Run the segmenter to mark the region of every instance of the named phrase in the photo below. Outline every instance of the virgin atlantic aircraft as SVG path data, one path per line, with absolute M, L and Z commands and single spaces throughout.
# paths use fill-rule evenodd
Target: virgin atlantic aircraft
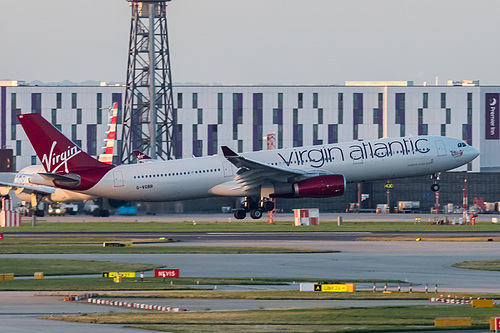
M 264 212 L 272 210 L 274 205 L 270 198 L 323 198 L 343 195 L 347 182 L 356 182 L 381 179 L 381 180 L 432 174 L 456 168 L 473 160 L 480 152 L 461 140 L 438 136 L 423 136 L 392 138 L 254 152 L 238 154 L 226 146 L 222 147 L 223 155 L 186 159 L 122 165 L 115 166 L 97 161 L 66 137 L 60 131 L 37 113 L 17 115 L 46 172 L 33 175 L 29 181 L 36 184 L 77 191 L 83 194 L 119 200 L 148 201 L 170 201 L 218 196 L 245 197 L 244 208 L 235 212 L 236 219 L 243 219 L 249 211 L 252 218 L 260 218 Z M 433 184 L 433 191 L 438 189 L 437 184 Z

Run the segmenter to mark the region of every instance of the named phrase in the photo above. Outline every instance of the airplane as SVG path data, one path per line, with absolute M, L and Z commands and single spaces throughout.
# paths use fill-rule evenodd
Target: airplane
M 151 157 L 142 152 L 138 150 L 133 150 L 133 152 L 136 157 L 138 163 L 156 162 L 159 161 L 155 159 L 151 159 Z
M 38 185 L 30 182 L 31 177 L 39 173 L 45 172 L 43 165 L 33 165 L 24 168 L 17 173 L 12 183 L 0 182 L 0 195 L 4 196 L 8 195 L 9 191 L 13 188 L 16 196 L 22 201 L 31 202 L 32 207 L 35 207 L 35 214 L 38 216 L 43 216 L 43 211 L 37 209 L 39 203 L 43 200 L 53 203 L 59 202 L 84 201 L 96 199 L 96 197 L 81 193 L 51 186 Z M 115 139 L 117 114 L 118 110 L 118 103 L 115 102 L 111 111 L 108 134 L 105 140 L 106 144 L 104 151 L 99 157 L 99 161 L 104 163 L 111 164 L 112 160 Z
M 391 138 L 271 150 L 237 154 L 226 146 L 222 146 L 223 154 L 192 159 L 184 159 L 121 165 L 116 166 L 99 162 L 87 154 L 38 113 L 17 115 L 17 117 L 46 171 L 30 178 L 32 183 L 80 192 L 84 194 L 120 200 L 147 201 L 173 201 L 218 196 L 245 197 L 244 207 L 235 211 L 234 218 L 243 219 L 249 211 L 252 218 L 257 219 L 275 207 L 270 198 L 320 198 L 340 196 L 344 193 L 346 183 L 417 176 L 436 173 L 456 168 L 471 161 L 479 155 L 479 151 L 461 140 L 438 136 L 423 136 Z

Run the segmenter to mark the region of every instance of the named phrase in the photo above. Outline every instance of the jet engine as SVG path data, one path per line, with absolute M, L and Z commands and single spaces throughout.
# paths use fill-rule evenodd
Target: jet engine
M 346 185 L 346 181 L 344 175 L 323 175 L 306 179 L 293 184 L 275 187 L 275 192 L 270 196 L 273 198 L 319 198 L 334 197 L 343 195 Z

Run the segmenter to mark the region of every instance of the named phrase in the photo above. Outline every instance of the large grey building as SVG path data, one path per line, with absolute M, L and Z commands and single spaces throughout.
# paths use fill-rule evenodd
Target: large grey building
M 409 81 L 392 82 L 348 82 L 343 86 L 222 86 L 174 85 L 174 101 L 176 125 L 174 149 L 177 158 L 187 158 L 220 153 L 220 146 L 226 145 L 239 152 L 266 149 L 265 135 L 276 132 L 277 148 L 296 147 L 384 137 L 395 137 L 409 135 L 431 135 L 446 136 L 462 139 L 480 150 L 481 155 L 471 163 L 454 171 L 485 172 L 500 172 L 500 160 L 499 109 L 500 86 L 480 86 L 477 81 L 461 81 L 442 86 L 418 86 Z M 35 112 L 40 113 L 91 155 L 96 156 L 101 153 L 108 121 L 108 110 L 114 102 L 119 102 L 119 117 L 123 108 L 124 86 L 31 86 L 8 81 L 0 83 L 0 148 L 13 148 L 16 171 L 28 165 L 39 163 L 25 134 L 15 118 L 15 114 Z M 117 146 L 121 137 L 118 124 Z

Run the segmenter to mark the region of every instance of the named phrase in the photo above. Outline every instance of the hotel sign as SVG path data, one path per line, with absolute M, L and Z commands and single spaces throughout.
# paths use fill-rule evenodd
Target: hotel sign
M 486 127 L 485 132 L 485 139 L 490 140 L 500 140 L 499 123 L 499 109 L 500 97 L 499 99 L 500 93 L 485 93 L 485 111 L 486 115 L 485 120 Z

